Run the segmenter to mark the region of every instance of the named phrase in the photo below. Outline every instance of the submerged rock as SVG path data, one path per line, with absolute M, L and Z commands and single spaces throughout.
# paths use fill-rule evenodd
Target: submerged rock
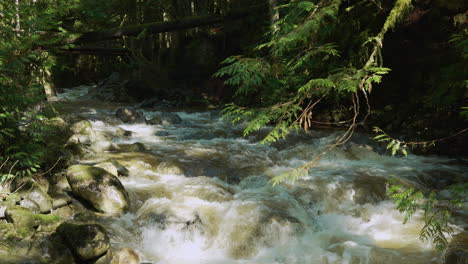
M 182 122 L 182 120 L 178 114 L 172 113 L 162 113 L 152 118 L 148 123 L 154 125 L 171 125 L 178 124 Z
M 120 108 L 116 110 L 116 117 L 126 123 L 146 123 L 146 120 L 143 114 L 140 112 L 134 109 L 130 108 Z
M 65 243 L 80 261 L 87 261 L 99 258 L 105 254 L 110 248 L 110 240 L 106 233 L 105 229 L 101 226 L 96 224 L 75 224 L 66 222 L 61 224 L 57 229 L 58 235 L 63 239 Z
M 353 188 L 355 192 L 354 195 L 354 201 L 359 204 L 372 203 L 377 203 L 385 200 L 386 196 L 386 185 L 387 187 L 386 179 L 382 177 L 372 176 L 366 175 L 362 175 L 354 179 L 353 184 Z
M 122 151 L 127 152 L 142 152 L 146 151 L 146 148 L 144 144 L 139 142 L 136 142 L 132 144 L 120 144 L 119 147 L 120 147 Z
M 119 214 L 125 212 L 129 206 L 129 198 L 127 192 L 117 177 L 108 172 L 104 169 L 85 165 L 73 165 L 67 169 L 67 179 L 72 190 L 73 194 L 87 201 L 98 211 L 111 214 Z
M 180 175 L 184 175 L 184 170 L 181 165 L 180 165 L 175 162 L 167 161 L 163 161 L 165 162 L 161 162 L 157 167 L 157 172 L 163 174 L 169 174 Z

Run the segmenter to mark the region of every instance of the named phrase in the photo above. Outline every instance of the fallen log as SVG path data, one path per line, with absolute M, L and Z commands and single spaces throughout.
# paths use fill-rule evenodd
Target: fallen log
M 130 53 L 128 49 L 124 48 L 115 48 L 95 47 L 74 47 L 76 48 L 72 48 L 60 49 L 59 52 L 64 53 L 88 54 L 91 55 L 126 55 Z
M 215 24 L 230 20 L 234 20 L 243 18 L 247 16 L 268 12 L 268 5 L 258 5 L 246 9 L 234 10 L 223 16 L 212 16 L 214 15 L 205 16 L 187 17 L 179 20 L 171 21 L 155 22 L 110 29 L 106 30 L 83 33 L 83 34 L 68 41 L 68 43 L 74 44 L 118 39 L 124 36 L 137 36 L 146 29 L 146 34 L 153 34 L 179 30 Z

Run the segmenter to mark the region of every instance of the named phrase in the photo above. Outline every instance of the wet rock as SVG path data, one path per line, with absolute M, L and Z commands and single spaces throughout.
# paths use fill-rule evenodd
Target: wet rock
M 97 153 L 102 153 L 108 151 L 114 151 L 119 150 L 119 147 L 114 143 L 110 141 L 99 140 L 99 141 L 94 142 L 90 147 L 90 149 Z
M 129 206 L 129 198 L 127 192 L 118 178 L 101 168 L 93 167 L 85 165 L 73 165 L 67 169 L 67 179 L 71 187 L 73 194 L 87 201 L 98 211 L 111 214 L 119 214 L 125 212 Z
M 69 139 L 67 143 L 67 145 L 72 144 L 79 144 L 90 145 L 92 142 L 91 138 L 89 135 L 73 134 Z
M 94 165 L 94 167 L 96 167 L 101 168 L 105 170 L 109 173 L 115 176 L 118 176 L 118 171 L 116 167 L 113 163 L 109 162 L 105 162 Z
M 178 114 L 172 113 L 168 113 L 164 112 L 152 118 L 148 123 L 152 125 L 171 125 L 178 124 L 182 122 L 182 120 Z
M 55 233 L 35 242 L 33 245 L 36 249 L 35 251 L 38 259 L 40 257 L 42 261 L 41 263 L 54 264 L 72 264 L 76 263 L 72 253 L 63 242 L 61 238 Z
M 72 125 L 70 129 L 71 129 L 72 132 L 76 134 L 87 135 L 92 135 L 94 132 L 91 122 L 88 120 L 82 120 Z
M 55 193 L 51 196 L 53 197 L 53 201 L 52 205 L 53 209 L 57 209 L 61 207 L 63 207 L 71 203 L 72 202 L 72 198 L 69 196 L 63 193 Z
M 115 131 L 114 135 L 116 136 L 123 137 L 131 137 L 133 133 L 131 132 L 133 131 L 129 131 L 119 128 Z
M 169 132 L 165 131 L 158 131 L 154 134 L 157 136 L 164 137 L 171 136 L 171 134 Z
M 65 145 L 65 149 L 69 151 L 74 155 L 81 157 L 91 153 L 93 152 L 89 149 L 87 147 L 85 144 L 77 143 L 70 143 L 70 142 Z
M 114 160 L 108 160 L 110 161 L 100 163 L 93 166 L 105 169 L 106 171 L 115 176 L 128 176 L 129 174 L 129 172 L 127 168 L 126 168 L 118 162 Z
M 117 250 L 113 253 L 113 257 L 111 263 L 112 264 L 138 264 L 140 263 L 140 259 L 138 253 L 134 250 L 130 248 L 122 248 L 118 250 Z
M 116 117 L 126 123 L 146 123 L 146 120 L 143 114 L 140 112 L 134 109 L 130 108 L 118 108 L 116 112 Z
M 72 207 L 70 206 L 63 206 L 53 211 L 51 214 L 56 215 L 62 218 L 63 219 L 67 219 L 71 218 L 74 214 L 74 211 Z
M 98 258 L 94 263 L 95 264 L 111 264 L 111 262 L 113 258 L 113 254 L 114 254 L 112 249 L 109 249 L 106 254 Z
M 139 152 L 124 152 L 120 153 L 109 153 L 108 157 L 112 161 L 116 161 L 121 164 L 126 168 L 130 170 L 151 170 L 156 171 L 156 169 L 161 162 L 160 158 L 157 157 L 151 154 Z
M 359 204 L 372 203 L 377 203 L 385 199 L 386 195 L 386 179 L 382 177 L 373 176 L 365 175 L 361 175 L 354 179 L 353 184 L 353 188 L 355 192 L 354 195 L 354 201 Z
M 49 212 L 52 208 L 52 199 L 44 188 L 36 182 L 30 179 L 25 180 L 21 180 L 15 181 L 15 185 L 13 183 L 14 189 L 11 189 L 20 195 L 22 199 L 19 203 L 19 205 L 29 209 L 36 213 L 41 212 L 39 213 L 44 213 Z
M 0 229 L 2 233 L 2 234 L 1 238 L 6 240 L 7 239 L 14 237 L 16 237 L 16 231 L 14 225 L 14 224 L 7 222 L 4 220 L 0 220 Z M 1 251 L 1 247 L 0 248 L 0 253 Z M 1 246 L 1 242 L 0 245 Z M 0 254 L 1 256 L 1 252 Z
M 10 206 L 14 206 L 19 204 L 22 198 L 16 193 L 8 193 L 7 195 L 0 200 L 0 219 L 4 219 L 5 217 L 5 213 L 6 209 Z
M 120 147 L 122 151 L 127 152 L 142 152 L 146 151 L 146 149 L 145 145 L 139 142 L 136 142 L 132 144 L 120 144 L 119 147 Z
M 49 178 L 49 180 L 51 184 L 51 192 L 56 193 L 63 193 L 71 191 L 71 188 L 66 177 L 66 174 L 61 172 L 62 173 L 57 173 L 53 175 Z
M 468 264 L 468 232 L 465 231 L 454 236 L 453 236 L 452 240 L 449 244 L 449 245 L 445 254 L 445 264 Z
M 30 238 L 35 234 L 36 230 L 41 231 L 53 231 L 60 222 L 61 218 L 55 215 L 34 214 L 29 210 L 25 208 L 18 206 L 11 206 L 5 211 L 5 215 L 8 222 L 13 224 L 15 228 L 16 233 L 21 239 Z
M 114 126 L 122 125 L 123 123 L 123 121 L 117 117 L 116 116 L 104 115 L 99 117 L 99 120 L 102 121 L 107 124 Z
M 110 160 L 110 162 L 114 165 L 117 170 L 118 176 L 128 176 L 129 174 L 129 170 L 121 164 L 115 160 Z
M 61 224 L 57 229 L 58 234 L 79 260 L 86 261 L 96 259 L 104 255 L 110 249 L 110 241 L 105 230 L 102 226 L 95 224 L 75 224 L 67 222 Z
M 180 175 L 184 175 L 184 170 L 181 165 L 178 164 L 174 162 L 168 161 L 163 161 L 165 162 L 161 162 L 157 167 L 157 172 L 161 173 L 162 174 L 169 174 Z

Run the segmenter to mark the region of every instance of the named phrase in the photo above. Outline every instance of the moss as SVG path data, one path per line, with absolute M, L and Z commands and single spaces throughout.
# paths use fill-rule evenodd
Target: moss
M 37 214 L 33 215 L 33 217 L 34 220 L 37 225 L 53 225 L 58 223 L 62 221 L 63 220 L 60 216 L 56 215 L 48 214 Z

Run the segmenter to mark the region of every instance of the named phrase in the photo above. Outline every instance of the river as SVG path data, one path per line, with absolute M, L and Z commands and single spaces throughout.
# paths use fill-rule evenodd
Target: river
M 357 133 L 348 143 L 334 149 L 322 158 L 306 177 L 275 186 L 268 183 L 271 177 L 301 166 L 323 151 L 341 136 L 341 131 L 313 131 L 306 133 L 293 133 L 289 138 L 270 145 L 258 144 L 267 129 L 246 137 L 241 137 L 245 124 L 234 125 L 225 121 L 215 112 L 177 111 L 183 122 L 176 125 L 121 124 L 113 126 L 105 122 L 116 111 L 114 106 L 99 107 L 90 105 L 79 113 L 92 121 L 93 129 L 114 135 L 112 141 L 122 147 L 139 141 L 147 149 L 142 152 L 125 152 L 123 147 L 116 151 L 84 156 L 78 163 L 93 164 L 111 159 L 117 160 L 130 170 L 129 176 L 120 178 L 131 197 L 131 208 L 128 214 L 112 218 L 100 217 L 93 219 L 106 227 L 115 247 L 130 247 L 139 251 L 145 263 L 178 264 L 281 264 L 407 264 L 442 263 L 442 253 L 436 251 L 431 243 L 419 240 L 419 232 L 424 224 L 420 211 L 406 224 L 402 223 L 404 218 L 385 195 L 386 179 L 393 177 L 408 180 L 420 185 L 427 185 L 442 177 L 465 177 L 468 170 L 459 160 L 446 157 L 425 156 L 392 157 L 372 141 L 368 135 Z M 117 128 L 132 132 L 131 137 L 115 135 Z M 156 110 L 144 110 L 147 119 L 159 114 Z M 461 222 L 453 227 L 459 231 L 466 227 L 466 222 Z M 60 96 L 71 100 L 74 95 L 69 92 Z

